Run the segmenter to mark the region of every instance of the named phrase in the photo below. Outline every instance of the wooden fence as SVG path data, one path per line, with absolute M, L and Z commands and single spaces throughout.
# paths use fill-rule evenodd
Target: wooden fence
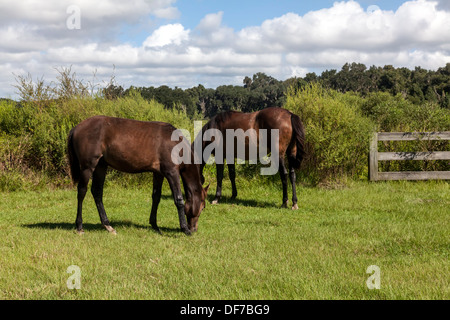
M 374 133 L 370 146 L 369 163 L 369 177 L 371 181 L 386 180 L 434 180 L 432 179 L 446 180 L 450 180 L 450 171 L 417 171 L 395 172 L 378 172 L 378 161 L 401 160 L 450 160 L 450 151 L 420 152 L 378 152 L 378 141 L 401 141 L 424 140 L 450 140 L 450 131 L 446 131 L 444 132 L 426 132 L 422 133 L 416 132 L 407 133 L 397 132 L 388 133 L 386 132 Z

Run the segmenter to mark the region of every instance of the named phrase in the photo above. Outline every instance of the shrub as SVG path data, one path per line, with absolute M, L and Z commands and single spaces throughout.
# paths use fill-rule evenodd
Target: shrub
M 450 113 L 448 109 L 441 108 L 437 103 L 430 102 L 418 105 L 411 102 L 405 99 L 400 95 L 393 96 L 385 92 L 370 93 L 366 98 L 361 100 L 361 110 L 363 114 L 373 120 L 376 124 L 379 131 L 392 132 L 406 132 L 417 131 L 421 132 L 430 131 L 449 130 L 450 124 Z
M 372 131 L 393 132 L 406 132 L 417 131 L 421 132 L 448 131 L 450 127 L 450 113 L 448 109 L 441 108 L 438 104 L 430 102 L 421 105 L 417 105 L 405 99 L 400 95 L 394 96 L 385 92 L 370 93 L 364 98 L 354 93 L 348 92 L 344 94 L 330 89 L 325 89 L 320 85 L 314 83 L 297 90 L 292 89 L 288 90 L 286 108 L 301 116 L 305 125 L 307 144 L 309 154 L 303 167 L 303 173 L 313 181 L 329 181 L 344 176 L 356 178 L 366 177 L 367 169 L 368 142 Z M 449 141 L 409 141 L 403 142 L 395 141 L 393 142 L 380 142 L 378 150 L 382 152 L 404 152 L 448 150 Z M 384 161 L 379 164 L 380 171 L 394 171 L 449 170 L 449 161 Z
M 365 177 L 367 173 L 367 158 L 370 136 L 374 127 L 373 122 L 361 114 L 359 108 L 360 97 L 350 93 L 343 94 L 330 89 L 325 89 L 320 85 L 314 83 L 297 90 L 290 89 L 287 94 L 286 108 L 300 116 L 305 126 L 307 147 L 307 154 L 301 172 L 314 182 L 324 182 L 348 176 Z
M 179 128 L 183 128 L 193 131 L 193 125 L 190 120 L 182 111 L 168 110 L 155 101 L 144 100 L 137 92 L 131 92 L 128 96 L 112 100 L 96 97 L 90 97 L 63 99 L 58 99 L 47 101 L 44 107 L 33 102 L 22 102 L 18 104 L 7 101 L 0 101 L 0 131 L 1 135 L 0 164 L 4 188 L 9 184 L 15 189 L 23 189 L 22 179 L 17 178 L 22 174 L 26 178 L 30 171 L 39 172 L 46 181 L 52 180 L 54 184 L 69 184 L 69 171 L 66 153 L 67 137 L 70 130 L 81 121 L 95 115 L 104 115 L 148 121 L 161 121 L 170 123 Z M 117 178 L 122 178 L 121 174 L 110 175 Z M 14 179 L 10 181 L 5 178 L 7 174 Z M 34 184 L 40 185 L 35 180 Z
M 411 102 L 405 99 L 400 95 L 394 96 L 388 93 L 379 92 L 370 94 L 361 102 L 361 109 L 362 113 L 376 123 L 377 130 L 383 132 L 425 132 L 446 131 L 450 130 L 450 110 L 440 107 L 438 103 L 429 102 L 418 105 Z M 444 150 L 448 150 L 449 141 L 433 141 L 423 140 L 421 141 L 393 141 L 379 142 L 378 151 L 383 152 L 424 152 Z M 429 170 L 438 171 L 440 170 L 445 171 L 450 169 L 448 161 L 440 160 L 436 161 L 384 161 L 379 163 L 379 169 L 382 171 L 420 171 Z

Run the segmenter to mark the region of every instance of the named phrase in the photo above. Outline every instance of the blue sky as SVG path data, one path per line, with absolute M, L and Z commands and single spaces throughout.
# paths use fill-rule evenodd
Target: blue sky
M 230 0 L 226 1 L 220 0 L 178 0 L 176 5 L 181 13 L 180 22 L 188 28 L 194 28 L 203 17 L 207 14 L 221 11 L 225 12 L 223 20 L 224 24 L 234 29 L 239 30 L 245 27 L 259 25 L 266 20 L 281 16 L 289 12 L 293 12 L 302 15 L 310 11 L 318 10 L 332 7 L 337 0 L 318 0 L 314 1 L 296 0 L 249 0 L 245 1 L 239 0 Z M 363 8 L 367 9 L 370 5 L 376 5 L 383 10 L 395 10 L 406 1 L 402 0 L 360 0 L 359 2 Z
M 308 73 L 340 68 L 347 62 L 358 62 L 370 66 L 392 65 L 398 67 L 436 69 L 450 62 L 450 0 L 342 0 L 338 1 L 268 0 L 249 1 L 235 0 L 104 0 L 100 2 L 87 0 L 0 1 L 0 97 L 16 97 L 15 75 L 31 74 L 33 79 L 44 78 L 48 84 L 57 77 L 56 68 L 69 67 L 81 78 L 94 81 L 101 86 L 114 76 L 117 84 L 127 88 L 131 86 L 162 86 L 189 88 L 200 84 L 212 88 L 222 85 L 241 85 L 244 77 L 263 72 L 280 80 L 304 76 Z
M 175 5 L 179 11 L 179 16 L 175 19 L 157 19 L 154 24 L 150 24 L 144 29 L 138 25 L 124 25 L 120 37 L 121 41 L 137 44 L 144 41 L 147 35 L 148 31 L 159 26 L 160 24 L 178 22 L 189 29 L 194 29 L 203 17 L 209 14 L 224 11 L 223 24 L 236 30 L 240 30 L 246 27 L 260 25 L 266 20 L 281 16 L 287 13 L 292 12 L 303 15 L 311 11 L 332 7 L 337 0 L 318 0 L 314 1 L 296 0 L 249 0 L 245 1 L 239 0 L 178 0 Z M 359 0 L 358 2 L 366 10 L 371 6 L 377 6 L 383 10 L 389 10 L 396 11 L 406 0 Z

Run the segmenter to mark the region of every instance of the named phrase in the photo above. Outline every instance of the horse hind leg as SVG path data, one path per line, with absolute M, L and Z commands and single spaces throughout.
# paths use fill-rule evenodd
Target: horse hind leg
M 292 210 L 297 210 L 298 208 L 298 206 L 297 201 L 298 201 L 297 197 L 296 186 L 296 175 L 294 167 L 291 162 L 290 160 L 289 163 L 289 176 L 292 187 L 292 201 L 293 203 Z
M 106 228 L 107 231 L 113 234 L 117 234 L 116 229 L 112 228 L 106 214 L 103 203 L 103 192 L 105 177 L 106 175 L 107 165 L 101 161 L 100 161 L 93 173 L 93 180 L 91 190 L 92 195 L 93 195 L 102 225 Z
M 157 225 L 157 209 L 160 202 L 161 197 L 162 185 L 164 180 L 164 176 L 156 172 L 154 173 L 153 174 L 153 183 L 152 202 L 152 206 L 150 218 L 149 222 L 153 229 L 157 232 L 161 234 L 161 232 L 158 226 Z
M 75 223 L 76 225 L 76 229 L 78 234 L 84 234 L 82 216 L 82 210 L 83 202 L 87 192 L 87 187 L 92 171 L 91 169 L 85 169 L 81 171 L 81 173 L 80 180 L 79 180 L 77 188 L 77 203 L 78 201 L 77 210 L 77 215 Z
M 287 183 L 287 172 L 284 161 L 284 157 L 280 157 L 279 160 L 279 172 L 282 184 L 283 194 L 283 199 L 282 206 L 283 208 L 287 208 L 288 202 Z

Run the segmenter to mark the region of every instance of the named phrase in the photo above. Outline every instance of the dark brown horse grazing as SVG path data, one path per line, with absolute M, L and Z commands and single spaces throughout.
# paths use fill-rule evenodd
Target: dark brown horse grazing
M 257 134 L 260 129 L 267 129 L 269 142 L 271 141 L 270 136 L 271 129 L 278 129 L 279 135 L 278 147 L 279 163 L 278 171 L 281 178 L 283 190 L 283 202 L 282 206 L 287 207 L 288 203 L 287 182 L 287 172 L 284 160 L 285 155 L 287 155 L 289 170 L 289 175 L 292 186 L 292 200 L 293 204 L 292 209 L 298 209 L 296 190 L 296 177 L 295 170 L 299 168 L 304 155 L 304 146 L 305 136 L 303 124 L 298 116 L 285 109 L 276 107 L 272 107 L 251 113 L 246 113 L 231 111 L 221 113 L 213 117 L 202 129 L 202 136 L 209 129 L 217 129 L 221 132 L 223 137 L 226 137 L 226 130 L 231 129 L 235 130 L 240 129 L 246 131 L 253 128 Z M 215 198 L 212 202 L 213 204 L 218 203 L 221 197 L 224 166 L 223 164 L 216 164 L 217 176 L 217 188 Z M 233 160 L 233 163 L 227 163 L 230 178 L 232 185 L 232 198 L 237 197 L 237 192 L 235 180 L 235 164 Z M 247 137 L 245 141 L 246 153 L 245 151 L 246 159 L 241 160 L 248 160 L 249 151 L 249 143 L 254 143 L 258 144 L 257 148 L 260 149 L 260 144 L 259 139 L 250 141 Z M 202 141 L 202 151 L 212 142 L 208 141 Z M 202 156 L 203 162 L 201 165 L 202 181 L 204 181 L 203 170 L 205 164 Z M 225 140 L 222 147 L 224 147 L 223 154 L 225 158 L 227 144 Z M 267 146 L 270 151 L 270 144 Z
M 152 228 L 159 232 L 157 224 L 157 209 L 161 196 L 161 189 L 164 178 L 168 180 L 178 212 L 180 227 L 187 235 L 197 230 L 199 216 L 204 207 L 207 189 L 202 187 L 199 165 L 191 164 L 185 164 L 175 165 L 171 159 L 171 150 L 180 141 L 171 141 L 171 135 L 175 129 L 172 125 L 161 122 L 148 122 L 101 116 L 96 116 L 83 121 L 70 131 L 68 139 L 68 154 L 73 182 L 78 184 L 78 203 L 76 223 L 77 233 L 83 233 L 82 220 L 82 204 L 87 192 L 87 186 L 91 175 L 93 180 L 91 191 L 96 204 L 102 225 L 110 232 L 115 233 L 106 215 L 102 200 L 105 177 L 108 166 L 120 171 L 131 173 L 153 172 L 153 183 L 152 206 L 150 218 Z M 184 186 L 186 202 L 184 202 L 180 184 L 180 175 Z

